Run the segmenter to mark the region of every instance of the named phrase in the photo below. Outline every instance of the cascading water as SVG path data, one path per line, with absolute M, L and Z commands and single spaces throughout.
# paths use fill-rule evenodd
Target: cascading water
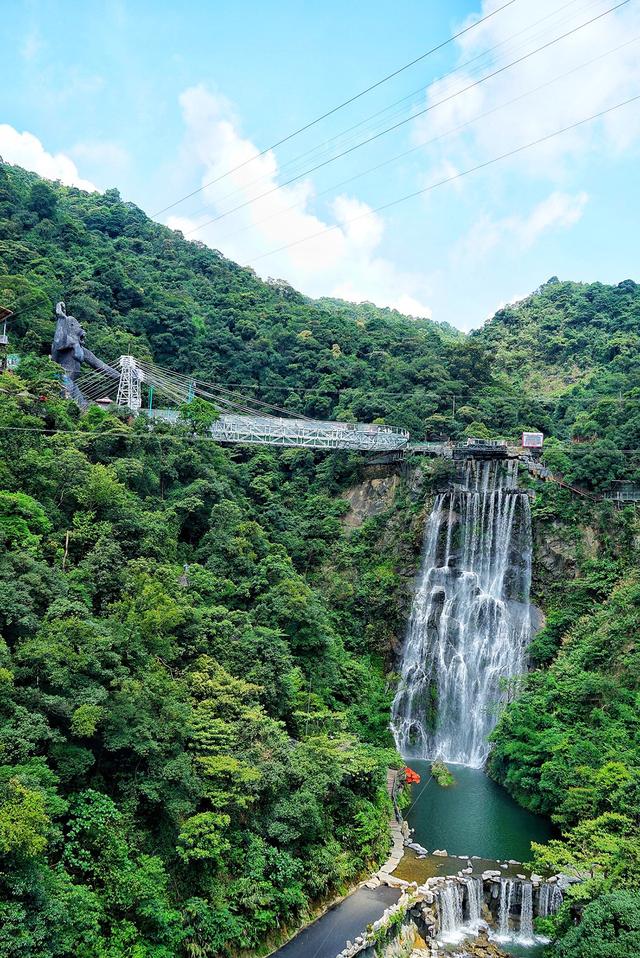
M 509 879 L 501 879 L 500 897 L 498 917 L 498 927 L 497 936 L 498 940 L 507 940 L 510 936 L 510 912 L 513 898 L 514 884 L 513 880 Z
M 500 896 L 498 912 L 498 925 L 494 937 L 498 942 L 514 941 L 523 946 L 530 946 L 537 942 L 544 943 L 546 939 L 535 935 L 533 926 L 534 912 L 534 897 L 533 886 L 531 882 L 504 878 L 500 883 Z M 551 905 L 551 892 L 546 893 L 546 905 L 541 888 L 538 903 L 538 914 L 544 914 L 541 909 Z
M 473 928 L 477 928 L 482 921 L 483 890 L 482 879 L 470 877 L 464 879 L 467 890 L 468 924 Z
M 555 914 L 559 909 L 563 902 L 563 895 L 561 890 L 556 883 L 552 884 L 546 883 L 540 887 L 538 912 L 541 917 L 546 917 Z
M 534 939 L 533 920 L 533 891 L 531 883 L 526 882 L 521 884 L 521 905 L 520 920 L 519 939 L 521 944 L 526 944 L 533 943 Z
M 460 889 L 456 883 L 448 883 L 439 890 L 437 898 L 440 930 L 439 934 L 442 940 L 451 942 L 461 940 L 461 927 L 463 923 L 463 910 Z
M 391 722 L 398 750 L 407 757 L 437 758 L 474 767 L 483 766 L 488 753 L 487 738 L 496 721 L 496 707 L 504 697 L 502 682 L 522 672 L 525 650 L 530 637 L 531 526 L 528 496 L 517 489 L 516 463 L 466 461 L 463 482 L 436 499 L 426 527 L 423 560 L 403 653 L 400 680 L 393 704 Z

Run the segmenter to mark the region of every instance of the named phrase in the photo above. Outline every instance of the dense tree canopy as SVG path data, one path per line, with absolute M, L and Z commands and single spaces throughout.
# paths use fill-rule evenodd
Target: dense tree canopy
M 386 767 L 394 758 L 387 726 L 389 699 L 379 650 L 393 605 L 391 587 L 377 597 L 380 623 L 351 617 L 358 594 L 366 597 L 384 564 L 369 533 L 344 538 L 339 520 L 347 505 L 336 495 L 355 467 L 346 455 L 329 465 L 307 451 L 232 455 L 193 434 L 191 425 L 154 431 L 96 409 L 79 420 L 76 407 L 58 398 L 49 362 L 25 359 L 20 376 L 2 377 L 0 482 L 0 954 L 27 956 L 95 956 L 224 954 L 230 949 L 255 946 L 286 923 L 295 923 L 309 902 L 347 884 L 387 848 Z M 340 564 L 350 568 L 349 580 L 338 584 Z
M 17 311 L 11 329 L 16 344 L 46 354 L 53 331 L 51 303 L 63 298 L 88 330 L 93 351 L 110 361 L 126 350 L 171 368 L 312 417 L 395 423 L 410 430 L 415 439 L 476 434 L 515 437 L 524 429 L 540 429 L 564 441 L 562 465 L 573 480 L 598 485 L 637 470 L 638 462 L 621 461 L 615 450 L 640 448 L 640 416 L 638 412 L 640 287 L 629 280 L 614 287 L 549 281 L 528 299 L 504 309 L 469 338 L 443 324 L 402 316 L 397 311 L 327 299 L 311 301 L 280 280 L 264 282 L 212 249 L 159 225 L 112 189 L 101 195 L 48 183 L 16 167 L 0 166 L 0 303 Z
M 413 500 L 403 486 L 393 515 L 370 520 L 346 536 L 344 491 L 361 475 L 357 456 L 296 450 L 223 450 L 205 438 L 214 411 L 205 402 L 191 404 L 180 425 L 154 427 L 95 407 L 84 413 L 59 397 L 58 371 L 47 358 L 53 330 L 52 303 L 61 298 L 88 330 L 90 348 L 109 362 L 125 351 L 309 416 L 396 423 L 417 438 L 514 437 L 527 428 L 546 432 L 546 464 L 570 482 L 601 491 L 615 478 L 639 479 L 640 417 L 640 287 L 629 280 L 614 287 L 549 281 L 528 298 L 503 310 L 474 335 L 370 305 L 307 299 L 282 281 L 268 281 L 149 219 L 114 190 L 91 195 L 0 164 L 0 304 L 12 310 L 11 348 L 23 357 L 17 374 L 0 378 L 0 954 L 17 958 L 164 958 L 225 955 L 253 948 L 299 922 L 311 903 L 346 886 L 386 850 L 385 767 L 394 761 L 388 727 L 391 651 L 403 628 L 403 596 L 420 544 L 410 523 L 441 468 L 422 464 L 427 480 Z M 637 887 L 640 880 L 637 632 L 640 628 L 637 533 L 633 515 L 601 509 L 600 555 L 578 558 L 575 577 L 555 583 L 546 600 L 547 622 L 531 647 L 532 672 L 521 697 L 507 708 L 496 731 L 490 770 L 523 804 L 554 817 L 562 837 L 536 852 L 539 867 L 570 869 L 589 878 L 562 917 L 558 958 L 595 956 L 595 936 L 602 933 L 615 958 L 637 939 Z M 545 487 L 533 503 L 536 523 L 575 532 L 586 520 L 570 494 Z M 571 924 L 589 896 L 597 896 L 577 930 Z

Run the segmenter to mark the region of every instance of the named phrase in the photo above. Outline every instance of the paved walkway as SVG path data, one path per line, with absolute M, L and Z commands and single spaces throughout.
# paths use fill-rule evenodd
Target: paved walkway
M 362 934 L 368 924 L 380 918 L 386 908 L 397 901 L 401 893 L 401 889 L 381 885 L 374 889 L 360 888 L 304 929 L 294 938 L 276 952 L 271 958 L 335 958 L 345 946 L 348 940 L 353 941 L 357 936 Z

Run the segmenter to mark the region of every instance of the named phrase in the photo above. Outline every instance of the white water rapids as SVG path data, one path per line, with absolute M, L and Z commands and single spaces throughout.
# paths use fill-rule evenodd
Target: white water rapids
M 423 558 L 402 657 L 401 674 L 392 709 L 391 723 L 398 750 L 403 756 L 436 759 L 476 767 L 483 766 L 489 752 L 488 736 L 496 722 L 500 704 L 509 696 L 509 681 L 523 671 L 525 653 L 531 632 L 529 600 L 532 542 L 528 495 L 517 488 L 517 464 L 468 460 L 461 481 L 452 490 L 437 496 L 425 530 Z

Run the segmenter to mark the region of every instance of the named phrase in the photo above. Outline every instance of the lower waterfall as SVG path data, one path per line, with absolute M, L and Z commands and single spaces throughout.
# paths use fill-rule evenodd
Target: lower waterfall
M 557 876 L 550 882 L 541 882 L 523 878 L 497 878 L 489 871 L 491 877 L 467 876 L 459 872 L 457 876 L 448 878 L 437 887 L 434 897 L 437 914 L 437 938 L 445 944 L 456 944 L 483 931 L 492 939 L 501 944 L 511 943 L 526 947 L 547 943 L 548 939 L 534 931 L 534 917 L 547 917 L 558 910 L 563 900 L 562 892 L 557 883 Z
M 521 904 L 520 919 L 519 938 L 522 943 L 533 943 L 534 938 L 533 921 L 533 889 L 531 883 L 527 882 L 522 884 L 521 889 Z
M 440 937 L 444 940 L 454 941 L 460 939 L 463 922 L 463 911 L 460 890 L 457 884 L 449 883 L 439 890 L 438 897 L 438 904 L 440 931 Z
M 514 883 L 510 878 L 501 880 L 499 909 L 498 916 L 498 930 L 497 935 L 499 940 L 505 940 L 509 938 L 510 934 L 510 914 L 514 887 Z
M 545 883 L 540 890 L 538 911 L 540 916 L 545 917 L 555 914 L 559 909 L 563 902 L 563 895 L 561 890 L 556 883 L 553 884 Z
M 477 928 L 482 919 L 483 891 L 482 879 L 470 877 L 464 879 L 467 889 L 468 911 L 468 921 L 471 926 Z
M 517 465 L 513 462 L 467 460 L 461 482 L 436 498 L 425 531 L 423 559 L 402 656 L 400 679 L 392 707 L 391 724 L 398 750 L 406 757 L 434 758 L 475 767 L 483 766 L 489 752 L 487 738 L 496 721 L 499 702 L 504 699 L 503 683 L 523 671 L 525 651 L 530 637 L 531 524 L 528 495 L 517 488 Z

